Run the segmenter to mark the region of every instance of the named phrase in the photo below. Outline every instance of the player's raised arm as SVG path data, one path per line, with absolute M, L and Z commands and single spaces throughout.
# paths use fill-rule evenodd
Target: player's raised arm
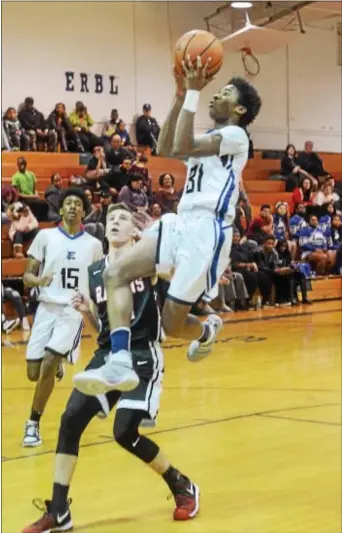
M 157 149 L 157 154 L 164 157 L 173 156 L 173 144 L 177 121 L 180 112 L 185 98 L 184 79 L 176 73 L 174 68 L 174 73 L 176 84 L 176 91 L 171 108 L 161 129 L 158 140 Z

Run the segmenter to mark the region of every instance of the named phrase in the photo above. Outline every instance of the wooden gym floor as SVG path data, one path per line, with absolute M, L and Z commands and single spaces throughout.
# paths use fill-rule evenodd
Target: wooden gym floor
M 171 521 L 173 502 L 167 500 L 168 489 L 156 475 L 112 442 L 112 416 L 106 422 L 96 419 L 85 434 L 71 493 L 73 498 L 72 511 L 76 531 L 80 533 L 190 533 L 339 533 L 341 527 L 341 301 L 322 303 L 293 312 L 283 309 L 261 313 L 247 313 L 231 318 L 221 334 L 214 355 L 194 366 L 186 361 L 184 344 L 179 341 L 165 343 L 166 364 L 165 387 L 157 428 L 146 430 L 171 458 L 172 463 L 198 483 L 202 492 L 200 515 L 192 522 L 182 524 Z M 13 345 L 3 347 L 2 468 L 3 509 L 2 533 L 19 533 L 24 526 L 39 517 L 39 512 L 30 504 L 33 497 L 50 498 L 55 444 L 60 417 L 71 387 L 71 370 L 56 388 L 41 424 L 44 446 L 29 451 L 20 447 L 23 426 L 29 411 L 33 387 L 25 379 L 24 340 L 20 332 L 7 338 Z M 77 369 L 82 368 L 91 355 L 95 341 L 88 333 L 82 344 L 82 354 Z

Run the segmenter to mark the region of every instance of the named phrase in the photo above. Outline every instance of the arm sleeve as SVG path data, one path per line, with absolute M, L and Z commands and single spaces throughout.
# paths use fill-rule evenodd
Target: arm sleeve
M 227 155 L 232 155 L 240 153 L 247 152 L 248 154 L 249 142 L 247 135 L 243 129 L 238 126 L 227 126 L 219 130 L 214 130 L 213 134 L 221 136 L 220 153 L 219 152 L 220 157 Z
M 46 235 L 44 230 L 41 230 L 34 239 L 29 248 L 27 252 L 27 255 L 32 257 L 37 260 L 41 262 L 43 262 L 43 261 L 45 257 L 46 245 Z

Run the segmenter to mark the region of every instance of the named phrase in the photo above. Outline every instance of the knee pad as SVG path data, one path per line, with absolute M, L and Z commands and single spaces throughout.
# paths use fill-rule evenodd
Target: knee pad
M 83 431 L 82 430 L 77 423 L 77 416 L 71 413 L 66 410 L 61 417 L 61 421 L 58 438 L 56 453 L 62 453 L 68 455 L 73 455 L 78 456 L 79 446 L 80 441 L 81 437 Z
M 131 453 L 147 464 L 154 460 L 159 452 L 159 447 L 152 441 L 144 436 L 140 435 L 136 427 L 132 428 L 121 428 L 119 424 L 114 424 L 114 437 L 117 443 L 129 452 Z

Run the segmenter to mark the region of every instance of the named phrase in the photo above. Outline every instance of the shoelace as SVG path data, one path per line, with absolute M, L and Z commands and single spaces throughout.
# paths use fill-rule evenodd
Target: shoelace
M 48 513 L 49 503 L 48 505 L 48 500 L 43 500 L 40 498 L 35 498 L 32 500 L 32 504 L 40 511 L 46 513 Z M 72 498 L 69 498 L 66 503 L 69 508 L 72 502 Z
M 31 437 L 35 436 L 39 437 L 39 428 L 38 424 L 34 424 L 27 422 L 26 424 L 25 431 L 26 435 Z

